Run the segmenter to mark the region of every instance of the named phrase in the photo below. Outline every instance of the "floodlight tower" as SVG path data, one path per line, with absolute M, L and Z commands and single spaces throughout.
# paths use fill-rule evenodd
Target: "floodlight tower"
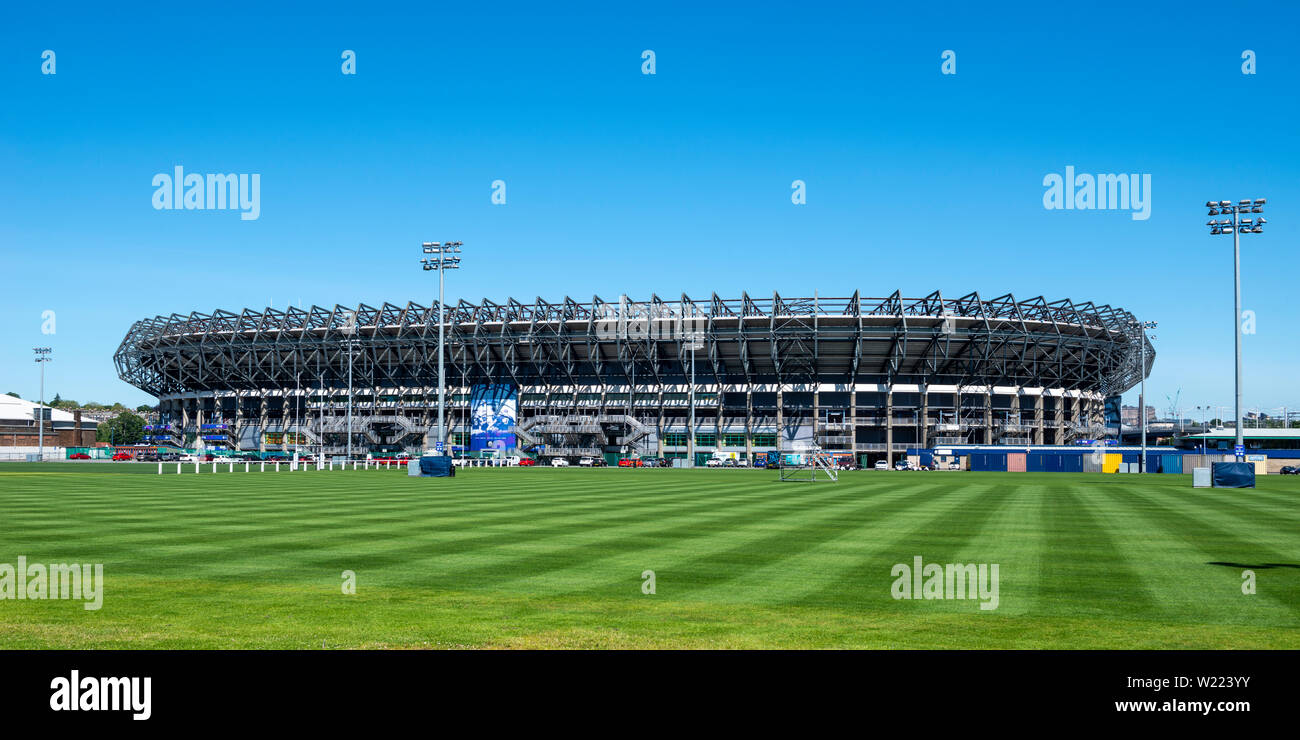
M 422 244 L 424 254 L 432 256 L 421 259 L 423 271 L 436 270 L 439 274 L 438 327 L 438 433 L 436 450 L 440 455 L 445 453 L 445 368 L 444 364 L 445 322 L 444 296 L 445 290 L 445 272 L 450 269 L 459 269 L 462 241 L 453 242 L 426 242 Z
M 691 330 L 686 334 L 687 346 L 691 352 L 689 396 L 688 445 L 688 467 L 695 467 L 695 451 L 696 431 L 695 408 L 696 404 L 695 391 L 695 351 L 703 347 L 703 334 L 696 330 Z
M 348 355 L 348 386 L 347 409 L 347 431 L 346 450 L 347 460 L 351 461 L 353 452 L 352 423 L 353 399 L 353 371 L 354 337 L 357 330 L 357 316 L 356 311 L 350 311 L 341 332 L 347 336 L 346 344 Z
M 43 440 L 43 434 L 45 422 L 45 413 L 43 401 L 44 379 L 44 364 L 51 360 L 52 349 L 48 347 L 33 348 L 36 355 L 35 360 L 40 366 L 40 393 L 37 411 L 38 439 L 38 447 L 37 460 L 42 462 L 44 449 Z
M 1233 235 L 1234 275 L 1234 320 L 1235 374 L 1235 437 L 1234 456 L 1237 462 L 1244 461 L 1244 446 L 1241 411 L 1241 334 L 1240 243 L 1239 238 L 1242 233 L 1261 234 L 1266 221 L 1264 217 L 1242 217 L 1242 214 L 1262 214 L 1266 199 L 1240 199 L 1235 206 L 1230 200 L 1207 201 L 1208 215 L 1231 215 L 1231 219 L 1210 220 L 1206 225 L 1210 227 L 1212 235 L 1229 234 Z
M 1146 375 L 1145 358 L 1145 346 L 1147 339 L 1147 330 L 1156 328 L 1158 322 L 1152 321 L 1140 322 L 1140 366 L 1141 382 L 1139 396 L 1139 413 L 1141 429 L 1141 457 L 1140 472 L 1147 473 L 1147 427 L 1145 405 L 1145 379 Z M 1150 335 L 1150 339 L 1155 339 L 1155 335 Z

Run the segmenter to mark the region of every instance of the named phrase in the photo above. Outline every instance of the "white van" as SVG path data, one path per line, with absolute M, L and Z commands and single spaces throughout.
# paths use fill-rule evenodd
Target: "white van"
M 551 467 L 568 467 L 569 465 L 567 459 L 563 458 L 556 458 L 551 461 Z

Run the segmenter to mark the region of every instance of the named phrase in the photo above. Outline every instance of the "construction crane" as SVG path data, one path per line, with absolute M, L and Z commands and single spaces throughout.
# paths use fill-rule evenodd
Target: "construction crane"
M 1181 410 L 1178 404 L 1181 396 L 1181 388 L 1178 388 L 1175 394 L 1171 398 L 1167 393 L 1166 398 L 1169 402 L 1169 412 L 1171 420 L 1178 419 L 1180 431 L 1182 430 Z

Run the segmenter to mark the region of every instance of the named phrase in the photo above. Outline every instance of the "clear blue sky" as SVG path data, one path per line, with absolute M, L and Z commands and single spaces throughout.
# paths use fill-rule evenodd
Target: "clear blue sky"
M 676 295 L 852 294 L 1038 295 L 1120 305 L 1160 324 L 1149 402 L 1160 407 L 1181 387 L 1183 406 L 1232 403 L 1231 239 L 1207 234 L 1206 198 L 1269 197 L 1268 232 L 1243 239 L 1243 307 L 1257 312 L 1258 332 L 1245 338 L 1246 407 L 1300 406 L 1297 388 L 1297 208 L 1300 197 L 1300 50 L 1295 3 L 1028 4 L 790 4 L 700 9 L 695 2 L 470 5 L 311 4 L 310 16 L 235 3 L 204 14 L 168 7 L 142 12 L 25 3 L 5 9 L 0 34 L 0 243 L 5 278 L 0 296 L 0 390 L 37 395 L 33 346 L 53 345 L 46 389 L 77 400 L 147 402 L 151 398 L 116 379 L 110 356 L 133 320 L 156 314 L 288 304 L 429 301 L 437 283 L 417 268 L 420 241 L 458 238 L 466 243 L 465 269 L 452 275 L 449 299 Z M 234 211 L 154 211 L 151 178 L 178 165 L 190 172 L 261 174 L 261 217 L 243 222 Z M 1121 211 L 1045 211 L 1043 177 L 1069 165 L 1079 172 L 1151 174 L 1153 207 L 1148 221 Z M 341 75 L 342 50 L 357 51 L 357 76 Z M 939 74 L 944 49 L 957 52 L 957 75 Z M 41 335 L 41 312 L 56 310 L 57 334 Z M 656 51 L 657 75 L 641 75 L 643 49 Z M 807 182 L 807 205 L 789 201 L 794 179 Z M 56 75 L 39 73 L 44 49 L 56 51 Z M 1257 52 L 1257 75 L 1240 73 L 1245 49 Z M 507 204 L 489 202 L 495 179 L 507 182 Z

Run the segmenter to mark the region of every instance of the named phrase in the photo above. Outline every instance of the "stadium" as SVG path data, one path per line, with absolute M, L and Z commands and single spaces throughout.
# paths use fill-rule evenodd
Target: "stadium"
M 630 300 L 465 302 L 445 307 L 446 435 L 456 452 L 516 449 L 544 458 L 587 456 L 683 458 L 695 464 L 720 451 L 747 461 L 763 452 L 812 446 L 870 463 L 893 461 L 910 449 L 950 445 L 1069 445 L 1105 435 L 1105 402 L 1137 384 L 1156 354 L 1132 314 L 1116 307 L 1066 300 L 930 296 L 907 299 L 896 292 L 887 298 L 765 297 Z M 438 308 L 387 305 L 160 315 L 134 323 L 114 356 L 121 379 L 159 398 L 160 422 L 150 431 L 152 443 L 259 451 L 296 450 L 342 454 L 351 428 L 353 450 L 381 452 L 426 450 L 438 434 Z

